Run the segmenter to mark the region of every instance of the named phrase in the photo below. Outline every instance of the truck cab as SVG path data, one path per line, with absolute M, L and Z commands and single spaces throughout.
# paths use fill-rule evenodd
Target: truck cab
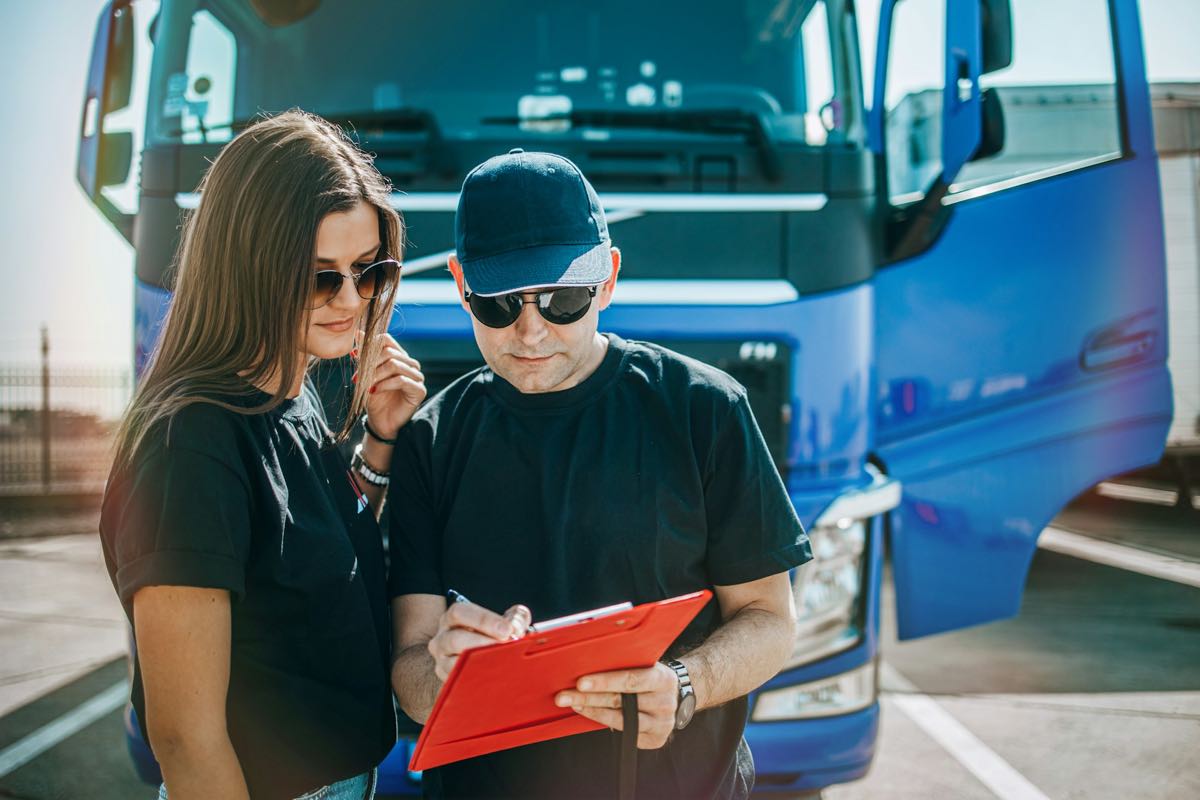
M 1040 530 L 1070 498 L 1103 478 L 1158 460 L 1172 413 L 1166 361 L 1165 261 L 1158 182 L 1136 0 L 1081 0 L 1065 10 L 1032 0 L 791 0 L 579 4 L 282 0 L 112 0 L 98 22 L 80 138 L 79 182 L 96 206 L 131 242 L 135 257 L 135 365 L 143 367 L 167 305 L 181 216 L 204 201 L 194 190 L 212 157 L 259 114 L 298 106 L 338 122 L 369 151 L 392 184 L 409 233 L 392 332 L 422 363 L 432 392 L 482 362 L 446 267 L 459 186 L 471 166 L 514 147 L 555 152 L 574 160 L 597 188 L 623 261 L 622 278 L 601 326 L 627 338 L 652 340 L 720 367 L 742 382 L 817 558 L 793 573 L 799 624 L 796 650 L 783 670 L 753 695 L 747 731 L 762 793 L 808 791 L 862 776 L 870 766 L 877 732 L 880 596 L 885 552 L 892 561 L 900 636 L 910 638 L 1014 616 Z M 1036 137 L 1024 121 L 1032 87 L 1084 87 L 1096 97 L 1058 137 Z M 415 792 L 420 778 L 405 771 L 416 729 L 402 724 L 402 739 L 381 770 L 382 793 Z M 158 778 L 151 754 L 129 724 L 130 749 L 147 780 Z

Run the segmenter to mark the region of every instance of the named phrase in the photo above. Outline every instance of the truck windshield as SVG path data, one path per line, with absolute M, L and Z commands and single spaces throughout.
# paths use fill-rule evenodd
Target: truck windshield
M 833 62 L 830 19 L 825 0 L 612 0 L 602 5 L 542 0 L 514 4 L 492 0 L 358 0 L 353 3 L 309 0 L 165 0 L 152 30 L 155 46 L 148 130 L 151 144 L 225 142 L 257 114 L 299 107 L 330 117 L 398 120 L 410 133 L 432 133 L 449 140 L 505 138 L 520 128 L 523 138 L 561 139 L 631 135 L 677 138 L 714 135 L 713 124 L 702 112 L 720 109 L 717 122 L 738 117 L 744 123 L 737 131 L 748 150 L 784 145 L 820 145 L 847 138 L 847 110 Z

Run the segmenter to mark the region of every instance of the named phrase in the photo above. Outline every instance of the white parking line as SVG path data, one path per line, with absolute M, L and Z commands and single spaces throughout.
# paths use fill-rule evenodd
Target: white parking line
M 1200 563 L 1185 560 L 1075 533 L 1048 525 L 1041 534 L 1037 543 L 1040 548 L 1101 564 L 1194 587 L 1200 588 Z
M 0 777 L 5 776 L 124 704 L 129 694 L 128 683 L 123 679 L 89 700 L 1 751 L 0 756 Z
M 1110 482 L 1102 482 L 1095 487 L 1098 494 L 1116 499 L 1147 503 L 1166 506 L 1175 506 L 1178 496 L 1177 491 Z
M 881 668 L 887 682 L 904 692 L 890 695 L 890 699 L 918 726 L 970 772 L 988 789 L 1001 800 L 1048 800 L 1047 796 L 1006 761 L 988 747 L 932 698 L 920 692 L 918 688 L 888 663 L 882 663 Z

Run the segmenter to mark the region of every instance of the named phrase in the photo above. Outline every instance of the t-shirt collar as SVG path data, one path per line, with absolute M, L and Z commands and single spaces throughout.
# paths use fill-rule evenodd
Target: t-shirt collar
M 608 345 L 604 358 L 592 374 L 576 385 L 565 390 L 541 393 L 523 393 L 489 368 L 485 369 L 491 391 L 507 405 L 517 410 L 530 411 L 560 409 L 586 402 L 598 396 L 616 376 L 627 353 L 627 346 L 623 339 L 613 333 L 605 333 Z

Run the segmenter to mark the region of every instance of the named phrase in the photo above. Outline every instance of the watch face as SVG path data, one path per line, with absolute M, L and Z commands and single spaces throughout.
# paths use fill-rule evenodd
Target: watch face
M 695 711 L 696 700 L 694 693 L 689 692 L 684 697 L 680 699 L 676 714 L 676 729 L 681 730 L 690 722 Z

